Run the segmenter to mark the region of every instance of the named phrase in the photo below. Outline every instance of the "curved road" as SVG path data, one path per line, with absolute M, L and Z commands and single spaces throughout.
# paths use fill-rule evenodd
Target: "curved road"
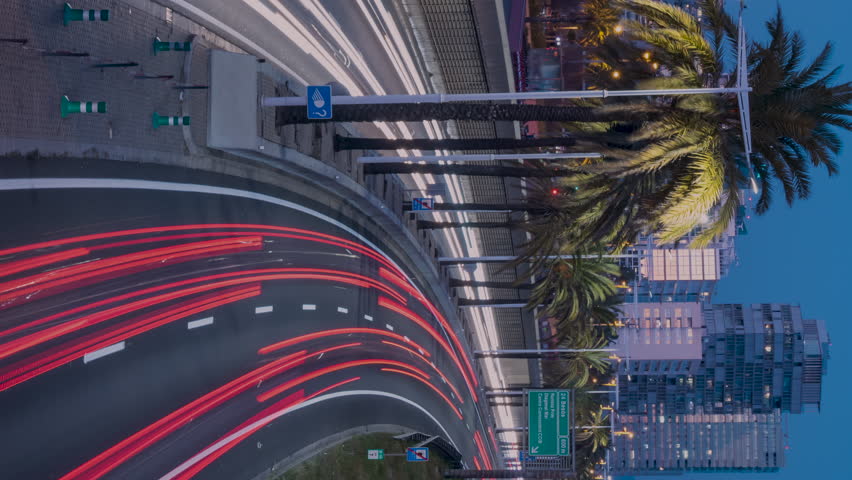
M 0 179 L 0 203 L 14 207 L 4 210 L 0 252 L 0 469 L 7 478 L 249 478 L 303 447 L 341 430 L 374 423 L 398 424 L 453 441 L 469 466 L 491 466 L 495 454 L 492 431 L 480 420 L 477 380 L 469 359 L 447 323 L 404 272 L 374 244 L 344 223 L 304 206 L 312 203 L 283 191 L 245 181 L 163 167 L 122 168 L 118 179 L 108 167 L 79 170 L 72 159 L 7 170 L 18 177 Z
M 408 18 L 396 18 L 392 4 L 383 0 L 236 0 L 225 2 L 218 0 L 158 0 L 257 55 L 264 57 L 288 74 L 296 86 L 315 85 L 336 81 L 353 95 L 410 94 L 432 93 L 432 86 L 424 80 L 429 73 L 422 71 L 415 54 L 419 49 L 410 36 Z M 383 123 L 357 124 L 358 129 L 369 135 L 401 136 L 406 138 L 436 135 L 433 125 L 420 122 L 387 124 Z

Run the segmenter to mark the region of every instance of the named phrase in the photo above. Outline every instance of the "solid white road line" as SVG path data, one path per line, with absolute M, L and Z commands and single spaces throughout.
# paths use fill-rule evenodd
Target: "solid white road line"
M 348 314 L 348 309 L 343 307 L 338 306 L 337 308 L 337 312 L 346 314 L 347 312 Z
M 394 327 L 392 325 L 388 324 L 386 324 L 386 328 L 391 331 L 394 331 Z
M 209 317 L 201 319 L 187 322 L 187 329 L 189 330 L 205 326 L 210 325 L 214 323 L 214 317 Z
M 264 313 L 268 313 L 273 311 L 273 306 L 263 306 L 261 307 L 256 307 L 255 309 L 255 313 L 258 314 Z
M 364 317 L 367 321 L 371 321 L 371 322 L 373 321 L 373 317 L 369 315 L 366 315 L 365 313 Z
M 125 342 L 121 340 L 121 342 L 108 346 L 102 349 L 91 352 L 85 354 L 83 358 L 84 364 L 114 353 L 121 351 L 125 348 Z
M 307 311 L 315 311 L 317 308 L 318 307 L 314 304 L 303 304 L 302 306 L 302 310 Z
M 326 215 L 310 209 L 296 203 L 256 192 L 231 188 L 197 184 L 128 179 L 114 178 L 54 178 L 46 177 L 34 178 L 0 179 L 0 191 L 13 190 L 58 189 L 135 189 L 161 191 L 171 191 L 193 193 L 202 193 L 251 199 L 277 205 L 295 210 L 310 215 L 345 231 L 380 254 L 399 270 L 403 269 L 376 245 L 347 225 Z
M 181 464 L 160 478 L 160 480 L 170 480 L 176 477 L 199 462 L 222 448 L 230 442 L 256 428 L 270 423 L 280 417 L 290 413 L 327 400 L 351 396 L 362 396 L 367 395 L 387 397 L 406 403 L 421 411 L 431 419 L 442 431 L 445 439 L 458 448 L 456 443 L 444 427 L 431 413 L 421 406 L 406 398 L 391 393 L 372 390 L 351 390 L 348 391 L 326 394 L 304 402 L 298 405 L 286 408 L 270 414 L 219 440 Z

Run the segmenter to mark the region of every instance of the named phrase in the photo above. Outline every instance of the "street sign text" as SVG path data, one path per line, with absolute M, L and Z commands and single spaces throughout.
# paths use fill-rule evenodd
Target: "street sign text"
M 528 395 L 528 409 L 529 455 L 555 456 L 569 456 L 571 449 L 570 414 L 569 390 L 529 390 Z

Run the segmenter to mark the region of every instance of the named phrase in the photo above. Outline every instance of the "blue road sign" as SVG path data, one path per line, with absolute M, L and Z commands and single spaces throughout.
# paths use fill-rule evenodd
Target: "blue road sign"
M 520 452 L 519 450 L 519 458 L 520 462 L 531 461 L 535 461 L 537 457 L 533 456 L 532 456 L 525 452 L 525 451 L 521 450 Z
M 426 447 L 416 447 L 412 448 L 407 448 L 406 453 L 407 461 L 412 462 L 419 462 L 428 461 L 429 457 L 429 449 Z
M 307 90 L 306 94 L 307 100 L 307 118 L 312 119 L 327 120 L 332 118 L 332 99 L 331 86 L 307 86 Z
M 419 211 L 434 210 L 434 199 L 431 197 L 420 197 L 412 199 L 412 211 Z

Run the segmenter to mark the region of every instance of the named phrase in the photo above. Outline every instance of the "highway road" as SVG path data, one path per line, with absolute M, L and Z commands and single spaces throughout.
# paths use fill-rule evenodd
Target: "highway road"
M 444 437 L 458 447 L 467 465 L 492 466 L 495 452 L 492 433 L 479 414 L 486 400 L 478 398 L 478 381 L 461 341 L 417 284 L 415 272 L 404 271 L 382 251 L 382 243 L 310 200 L 287 191 L 242 180 L 174 168 L 59 159 L 32 164 L 7 163 L 0 184 L 3 226 L 0 236 L 0 438 L 0 470 L 5 478 L 167 478 L 248 479 L 303 447 L 339 431 L 366 424 L 393 424 Z
M 380 0 L 290 0 L 237 0 L 225 2 L 218 0 L 158 0 L 269 61 L 289 75 L 294 86 L 321 85 L 333 81 L 343 86 L 353 95 L 432 93 L 431 87 L 424 79 L 429 75 L 422 68 L 415 53 L 419 51 L 405 18 L 400 18 L 391 2 Z M 369 135 L 391 135 L 409 138 L 436 135 L 437 124 L 399 123 L 393 124 L 360 124 L 355 127 Z

